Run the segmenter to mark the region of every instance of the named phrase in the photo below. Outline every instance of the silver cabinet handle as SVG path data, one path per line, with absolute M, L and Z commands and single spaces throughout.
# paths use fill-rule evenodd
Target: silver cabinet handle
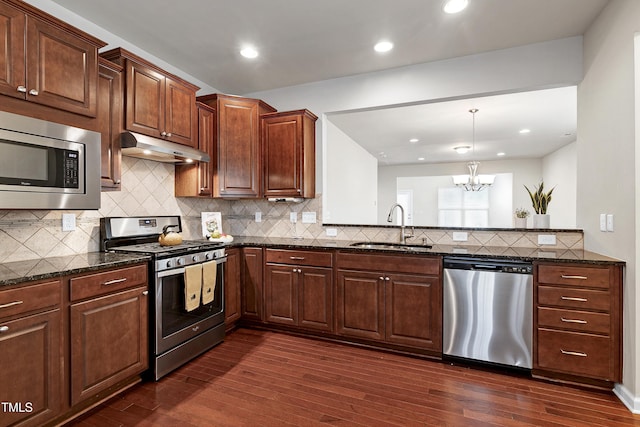
M 105 282 L 101 285 L 106 286 L 121 283 L 126 282 L 127 280 L 127 278 L 119 278 L 121 279 L 116 279 Z
M 561 353 L 565 355 L 576 356 L 583 357 L 587 357 L 587 354 L 582 352 L 566 351 L 562 349 L 561 348 Z
M 161 136 L 165 137 L 166 135 L 167 137 L 167 133 L 164 131 L 162 131 L 161 134 Z
M 150 291 L 144 291 L 143 290 L 142 295 L 147 296 L 149 292 Z
M 380 275 L 379 280 L 384 281 L 385 279 L 382 275 L 381 277 Z
M 17 305 L 23 304 L 23 301 L 21 300 L 17 301 L 13 301 L 13 302 L 0 305 L 0 309 L 5 308 L 6 308 Z
M 294 256 L 293 256 L 288 257 L 292 260 L 304 260 L 305 258 L 306 257 Z
M 21 93 L 25 93 L 27 92 L 27 88 L 24 86 L 21 85 L 17 87 L 17 91 Z
M 561 300 L 572 301 L 583 302 L 587 302 L 588 300 L 589 299 L 579 297 L 575 297 L 561 296 Z
M 575 275 L 561 275 L 561 278 L 564 279 L 572 279 L 585 280 L 589 279 L 585 276 Z
M 0 326 L 0 333 L 5 332 L 7 332 L 9 329 L 9 327 L 7 326 Z
M 576 319 L 567 319 L 563 317 L 561 317 L 561 321 L 563 322 L 570 323 L 587 324 L 587 322 L 586 320 Z
M 30 95 L 35 96 L 39 95 L 39 94 L 38 90 L 35 89 L 31 89 L 29 92 Z
M 166 133 L 166 136 L 170 138 L 171 136 L 172 138 L 172 133 L 168 132 L 170 133 Z
M 114 184 L 119 185 L 121 182 L 121 180 L 119 179 L 115 180 L 113 180 Z

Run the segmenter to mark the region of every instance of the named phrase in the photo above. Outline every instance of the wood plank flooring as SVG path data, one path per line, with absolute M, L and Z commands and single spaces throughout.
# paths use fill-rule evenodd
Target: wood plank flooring
M 635 416 L 612 394 L 553 384 L 528 378 L 454 365 L 271 332 L 241 329 L 228 336 L 225 342 L 157 382 L 141 383 L 70 424 L 78 426 L 309 426 L 331 425 L 392 426 L 640 426 L 640 416 Z

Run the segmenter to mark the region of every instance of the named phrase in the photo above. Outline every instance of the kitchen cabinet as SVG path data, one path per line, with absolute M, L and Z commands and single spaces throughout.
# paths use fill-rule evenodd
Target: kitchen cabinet
M 265 114 L 261 116 L 262 126 L 262 140 L 264 167 L 264 197 L 296 197 L 311 198 L 315 197 L 315 124 L 317 117 L 308 110 L 297 110 L 299 111 L 282 112 Z
M 225 324 L 227 331 L 234 328 L 236 322 L 240 319 L 242 311 L 241 286 L 241 250 L 238 248 L 230 248 L 226 250 L 227 260 L 225 264 L 224 276 L 225 314 Z
M 70 386 L 71 404 L 76 405 L 115 385 L 120 382 L 143 372 L 148 366 L 148 276 L 146 263 L 113 270 L 76 276 L 69 279 L 70 313 Z
M 84 116 L 95 117 L 97 108 L 98 64 L 98 51 L 105 43 L 20 1 L 12 0 L 5 0 L 0 3 L 0 42 L 0 94 L 55 108 Z
M 242 318 L 245 320 L 263 322 L 263 253 L 262 248 L 256 247 L 246 247 L 242 248 L 241 271 L 242 288 L 241 291 L 242 301 L 241 305 L 242 309 Z
M 216 157 L 214 151 L 214 141 L 216 125 L 216 109 L 200 102 L 197 102 L 198 143 L 197 148 L 202 151 L 210 155 L 210 162 L 198 162 L 191 164 L 186 164 L 176 165 L 175 170 L 175 197 L 212 197 L 213 193 L 213 176 Z
M 124 68 L 125 82 L 125 129 L 131 131 L 193 147 L 197 146 L 197 116 L 195 100 L 195 94 L 198 87 L 167 72 L 134 54 L 121 48 L 117 48 L 100 54 L 103 58 L 116 62 Z
M 536 263 L 534 273 L 534 297 L 535 301 L 534 322 L 534 358 L 533 375 L 560 380 L 583 382 L 591 382 L 594 386 L 604 382 L 608 389 L 611 383 L 621 382 L 622 355 L 621 348 L 622 338 L 621 299 L 622 267 L 617 265 L 594 265 L 547 263 Z
M 103 191 L 121 190 L 121 157 L 119 136 L 122 131 L 123 116 L 122 87 L 122 67 L 103 58 L 99 58 L 98 101 L 98 113 L 97 118 L 98 130 L 101 134 L 101 187 Z
M 0 291 L 0 372 L 0 399 L 3 405 L 0 425 L 41 426 L 59 414 L 62 408 L 63 372 L 61 368 L 63 339 L 61 330 L 61 280 L 54 280 L 38 283 L 30 283 Z
M 336 312 L 337 334 L 348 337 L 372 340 L 405 347 L 411 347 L 427 351 L 439 355 L 442 350 L 442 286 L 441 259 L 437 257 L 425 257 L 405 255 L 366 254 L 339 252 L 336 259 L 337 273 Z
M 332 294 L 333 284 L 332 253 L 328 252 L 296 250 L 266 249 L 265 254 L 265 321 L 269 323 L 280 324 L 327 332 L 333 332 L 333 301 Z
M 214 108 L 216 112 L 214 151 L 215 158 L 213 178 L 213 196 L 225 198 L 258 198 L 262 196 L 262 160 L 260 122 L 260 115 L 276 110 L 272 107 L 260 100 L 220 94 L 213 94 L 196 98 L 201 102 Z

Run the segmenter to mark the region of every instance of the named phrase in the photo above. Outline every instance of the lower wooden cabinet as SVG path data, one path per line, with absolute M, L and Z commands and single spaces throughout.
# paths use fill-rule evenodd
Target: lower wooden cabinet
M 241 291 L 242 301 L 241 306 L 243 319 L 255 321 L 263 321 L 263 261 L 263 253 L 262 248 L 250 247 L 246 247 L 242 249 L 241 262 L 241 276 L 242 286 Z
M 597 382 L 612 383 L 621 381 L 622 357 L 622 345 L 621 341 L 622 325 L 621 315 L 622 299 L 621 295 L 622 267 L 618 265 L 592 265 L 549 263 L 536 263 L 534 272 L 535 286 L 534 294 L 535 302 L 534 357 L 533 375 L 541 377 L 560 379 L 575 382 L 590 382 L 599 386 Z
M 225 325 L 227 330 L 232 329 L 240 318 L 242 313 L 241 284 L 241 250 L 238 248 L 230 248 L 226 250 L 227 260 L 225 264 L 224 276 L 225 314 Z
M 61 368 L 62 352 L 61 282 L 57 280 L 38 284 L 32 284 L 0 292 L 0 372 L 0 401 L 3 405 L 0 414 L 0 425 L 40 426 L 61 413 L 63 398 L 63 372 Z
M 265 320 L 270 323 L 281 324 L 308 329 L 329 332 L 333 331 L 333 300 L 332 296 L 333 282 L 332 256 L 331 252 L 321 252 L 294 250 L 266 249 L 265 280 Z
M 337 333 L 343 336 L 373 340 L 437 352 L 442 352 L 442 314 L 441 259 L 436 257 L 431 258 L 406 256 L 357 254 L 337 252 L 337 294 L 336 309 Z

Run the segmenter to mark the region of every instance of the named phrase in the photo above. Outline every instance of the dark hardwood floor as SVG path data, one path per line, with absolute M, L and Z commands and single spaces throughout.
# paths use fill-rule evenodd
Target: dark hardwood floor
M 72 423 L 77 426 L 317 426 L 321 425 L 404 426 L 619 426 L 640 425 L 640 416 L 634 416 L 613 394 L 554 384 L 527 378 L 414 358 L 361 348 L 270 332 L 240 329 L 228 336 L 222 344 L 159 381 L 139 384 Z

